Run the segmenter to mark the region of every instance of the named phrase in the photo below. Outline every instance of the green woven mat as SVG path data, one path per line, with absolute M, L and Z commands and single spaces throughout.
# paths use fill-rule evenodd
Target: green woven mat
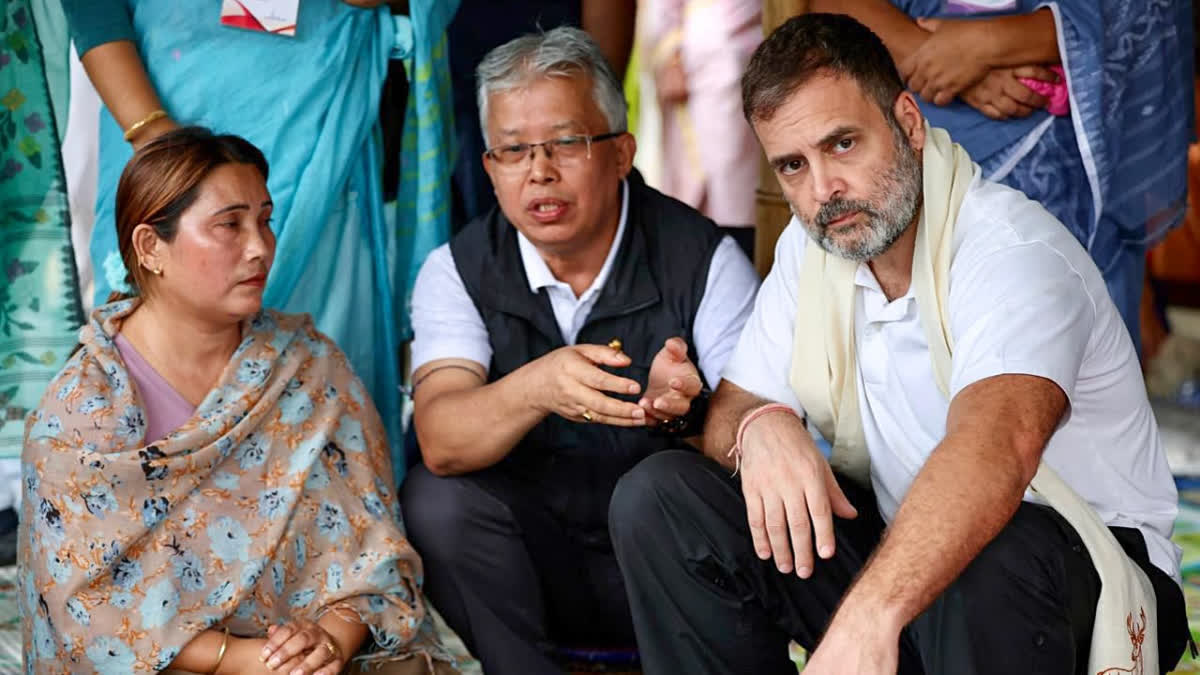
M 17 576 L 17 567 L 0 567 L 0 674 L 13 674 L 21 672 L 22 665 L 21 634 L 16 580 Z
M 1192 478 L 1176 478 L 1180 497 L 1180 513 L 1176 522 L 1173 540 L 1183 549 L 1182 568 L 1185 597 L 1193 639 L 1200 643 L 1200 479 Z M 1193 660 L 1190 655 L 1186 655 L 1174 673 L 1200 673 L 1200 661 Z

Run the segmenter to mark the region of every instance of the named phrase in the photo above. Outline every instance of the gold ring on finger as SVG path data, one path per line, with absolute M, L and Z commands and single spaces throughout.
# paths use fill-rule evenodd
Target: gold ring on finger
M 330 655 L 330 658 L 336 659 L 338 656 L 337 647 L 330 641 L 326 641 L 322 644 L 328 651 Z
M 584 409 L 581 416 L 586 422 L 590 423 L 594 421 L 594 417 L 590 410 Z

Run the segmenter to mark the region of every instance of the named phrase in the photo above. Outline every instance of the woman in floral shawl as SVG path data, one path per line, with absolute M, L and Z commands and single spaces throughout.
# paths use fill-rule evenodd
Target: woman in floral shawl
M 385 436 L 377 412 L 338 348 L 314 328 L 310 318 L 261 310 L 262 291 L 274 254 L 266 163 L 260 151 L 242 139 L 187 127 L 162 136 L 138 151 L 120 177 L 116 218 L 122 258 L 139 295 L 99 307 L 79 335 L 82 346 L 51 385 L 27 424 L 23 458 L 22 604 L 27 671 L 38 673 L 93 672 L 123 674 L 173 669 L 197 672 L 336 674 L 352 660 L 432 667 L 437 648 L 430 636 L 420 592 L 421 563 L 402 533 Z

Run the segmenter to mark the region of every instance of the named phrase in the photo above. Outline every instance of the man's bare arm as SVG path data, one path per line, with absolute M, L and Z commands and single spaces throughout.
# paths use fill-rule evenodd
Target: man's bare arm
M 737 429 L 742 419 L 750 410 L 770 402 L 726 380 L 721 380 L 711 397 L 703 434 L 702 453 L 733 471 L 736 462 L 728 455 L 736 440 Z
M 503 459 L 534 426 L 551 413 L 585 424 L 584 411 L 596 423 L 624 426 L 644 426 L 646 413 L 640 406 L 608 396 L 603 392 L 640 393 L 639 383 L 601 370 L 598 364 L 621 368 L 629 366 L 629 356 L 602 345 L 579 345 L 561 348 L 530 362 L 490 384 L 482 364 L 463 359 L 442 359 L 422 365 L 414 374 L 414 422 L 425 465 L 436 475 L 453 475 L 486 468 Z
M 883 541 L 844 600 L 831 625 L 831 633 L 841 621 L 861 627 L 863 621 L 896 634 L 930 604 L 1010 521 L 1036 471 L 1046 444 L 1066 411 L 1067 397 L 1053 381 L 1031 375 L 1000 375 L 976 382 L 959 393 L 951 403 L 945 438 L 934 450 L 913 483 Z
M 504 457 L 546 415 L 527 403 L 521 392 L 521 376 L 515 373 L 492 384 L 486 384 L 486 373 L 482 364 L 462 359 L 442 359 L 424 365 L 414 373 L 414 424 L 426 466 L 437 475 L 451 475 L 476 470 L 492 465 Z

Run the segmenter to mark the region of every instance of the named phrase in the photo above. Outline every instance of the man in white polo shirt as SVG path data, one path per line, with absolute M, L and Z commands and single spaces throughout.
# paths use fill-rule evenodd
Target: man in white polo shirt
M 646 186 L 631 168 L 636 142 L 626 130 L 626 109 L 621 87 L 594 42 L 580 29 L 562 28 L 514 40 L 491 51 L 478 68 L 481 123 L 490 148 L 483 159 L 500 206 L 472 223 L 425 261 L 413 293 L 414 424 L 425 464 L 411 469 L 401 490 L 408 535 L 424 561 L 425 589 L 448 623 L 457 630 L 490 675 L 558 673 L 554 646 L 633 646 L 632 621 L 607 529 L 608 502 L 618 478 L 649 454 L 682 446 L 702 429 L 708 387 L 715 387 L 753 305 L 759 279 L 737 244 L 697 211 Z
M 814 650 L 804 673 L 1070 674 L 1086 672 L 1100 585 L 1090 546 L 1063 515 L 1026 492 L 1042 461 L 1092 507 L 1120 545 L 1112 557 L 1149 580 L 1158 611 L 1119 617 L 1121 667 L 1140 668 L 1147 620 L 1157 627 L 1161 671 L 1171 670 L 1188 638 L 1179 574 L 1179 551 L 1169 540 L 1177 498 L 1130 338 L 1091 259 L 1062 225 L 1021 193 L 988 181 L 943 131 L 928 127 L 879 38 L 848 16 L 809 13 L 786 22 L 758 49 L 743 79 L 743 105 L 796 216 L 778 243 L 775 263 L 712 402 L 704 436 L 704 454 L 667 452 L 648 458 L 620 481 L 609 512 L 612 537 L 628 590 L 645 673 L 794 673 L 785 648 L 790 638 Z M 828 461 L 805 427 L 818 427 L 835 447 Z

